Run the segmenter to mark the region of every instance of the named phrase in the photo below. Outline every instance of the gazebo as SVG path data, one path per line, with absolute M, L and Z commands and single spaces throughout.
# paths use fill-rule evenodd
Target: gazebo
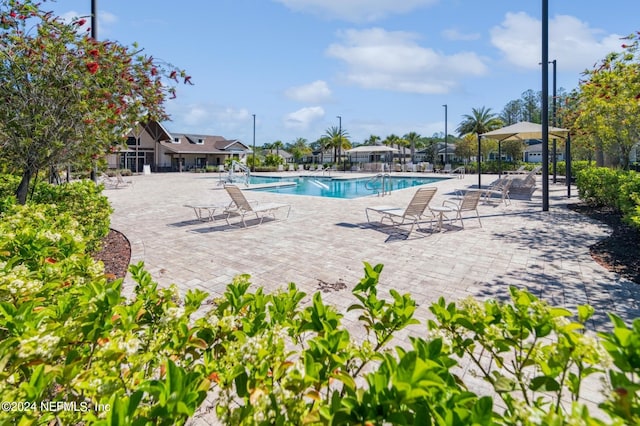
M 501 142 L 509 140 L 514 140 L 543 139 L 543 129 L 541 124 L 522 121 L 518 123 L 478 135 L 478 186 L 480 189 L 481 183 L 481 169 L 480 165 L 481 149 L 481 138 L 485 138 L 497 140 L 499 144 L 499 162 Z M 548 136 L 556 138 L 566 140 L 566 175 L 567 197 L 570 197 L 571 170 L 570 157 L 570 131 L 567 129 L 548 126 Z M 543 170 L 543 198 L 548 205 L 548 158 L 542 158 Z

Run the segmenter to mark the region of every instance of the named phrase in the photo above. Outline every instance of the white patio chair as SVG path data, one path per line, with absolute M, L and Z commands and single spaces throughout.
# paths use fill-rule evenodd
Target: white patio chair
M 462 199 L 458 201 L 450 200 L 444 200 L 442 205 L 450 208 L 456 212 L 456 218 L 453 220 L 460 220 L 461 225 L 464 230 L 464 224 L 463 220 L 462 213 L 468 211 L 475 211 L 478 220 L 481 228 L 482 226 L 478 210 L 478 204 L 482 194 L 482 191 L 478 190 L 467 190 L 464 195 Z
M 515 170 L 509 170 L 505 171 L 505 174 L 509 175 L 512 174 L 524 174 L 528 173 L 524 164 L 517 169 Z
M 259 220 L 258 225 L 261 224 L 266 216 L 270 216 L 274 219 L 277 219 L 275 212 L 281 209 L 287 208 L 287 219 L 290 213 L 291 205 L 283 203 L 261 203 L 248 201 L 241 190 L 237 185 L 225 185 L 224 187 L 232 200 L 232 205 L 226 208 L 223 212 L 227 214 L 226 218 L 227 224 L 233 226 L 229 221 L 230 216 L 240 216 L 243 227 L 247 227 L 245 216 L 250 215 L 254 215 Z
M 425 213 L 437 190 L 437 187 L 427 187 L 418 189 L 409 203 L 405 208 L 394 206 L 375 206 L 366 208 L 365 211 L 368 223 L 372 223 L 368 212 L 375 212 L 381 216 L 378 222 L 382 223 L 386 218 L 390 221 L 392 226 L 398 228 L 403 225 L 407 224 L 411 224 L 408 234 L 410 235 L 414 228 L 422 220 L 429 219 L 432 226 L 434 216 L 432 213 L 428 219 Z
M 505 204 L 505 207 L 511 203 L 510 195 L 509 197 L 510 188 L 513 182 L 513 178 L 503 178 L 497 180 L 490 185 L 487 189 L 482 190 L 482 194 L 485 203 L 489 202 L 492 196 L 499 196 L 501 201 Z

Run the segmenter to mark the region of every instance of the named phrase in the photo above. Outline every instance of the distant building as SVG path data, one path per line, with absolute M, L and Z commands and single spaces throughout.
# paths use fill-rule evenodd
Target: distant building
M 274 155 L 278 155 L 287 163 L 292 163 L 294 162 L 294 158 L 292 154 L 285 150 L 281 149 L 277 150 L 278 149 L 263 149 L 262 152 L 263 155 L 273 154 Z
M 535 142 L 525 147 L 523 154 L 523 161 L 529 163 L 542 163 L 542 142 Z M 556 154 L 556 161 L 564 161 L 564 150 L 557 149 Z M 550 141 L 548 146 L 549 150 L 549 161 L 552 162 L 553 160 L 553 153 L 552 144 Z
M 137 126 L 129 132 L 125 148 L 119 147 L 114 147 L 115 151 L 108 155 L 107 160 L 110 168 L 128 169 L 134 172 L 142 172 L 145 165 L 155 172 L 174 171 L 181 171 L 224 164 L 227 159 L 231 158 L 244 162 L 247 155 L 252 153 L 251 149 L 240 141 L 234 139 L 230 140 L 220 136 L 174 133 L 170 133 L 158 122 L 152 121 Z

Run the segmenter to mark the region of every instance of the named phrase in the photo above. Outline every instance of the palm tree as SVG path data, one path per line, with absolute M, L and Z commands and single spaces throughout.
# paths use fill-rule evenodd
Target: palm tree
M 331 140 L 328 136 L 324 135 L 314 142 L 310 144 L 311 148 L 314 150 L 320 151 L 320 162 L 321 164 L 324 157 L 324 152 L 331 149 L 332 148 L 331 141 Z
M 327 137 L 328 141 L 328 147 L 332 147 L 334 151 L 333 162 L 336 163 L 337 155 L 338 151 L 344 149 L 348 149 L 351 145 L 348 139 L 348 133 L 343 129 L 341 130 L 337 127 L 333 126 L 326 130 L 325 136 Z
M 271 144 L 271 149 L 276 149 L 276 155 L 279 156 L 279 150 L 284 147 L 284 145 L 282 141 L 278 140 Z
M 403 136 L 403 140 L 404 139 L 409 142 L 410 145 L 411 163 L 415 163 L 415 152 L 416 146 L 419 142 L 421 138 L 421 136 L 416 132 L 409 132 Z
M 495 114 L 491 112 L 491 108 L 487 108 L 483 106 L 479 109 L 472 108 L 472 115 L 463 115 L 463 120 L 456 130 L 460 136 L 471 134 L 476 134 L 478 138 L 482 134 L 494 130 L 503 126 L 502 120 Z M 484 146 L 485 150 L 494 148 L 489 144 L 485 143 Z M 489 152 L 483 152 L 483 156 L 487 156 Z M 478 166 L 480 166 L 480 158 L 477 158 Z
M 364 145 L 368 145 L 373 146 L 377 145 L 378 142 L 382 140 L 381 139 L 380 136 L 374 135 L 373 134 L 369 136 L 369 138 L 364 141 Z
M 467 114 L 463 115 L 463 120 L 456 130 L 459 136 L 463 136 L 467 134 L 474 134 L 479 135 L 503 126 L 503 123 L 497 115 L 491 112 L 491 108 L 486 108 L 484 106 L 478 109 L 472 107 L 472 115 Z
M 402 149 L 402 164 L 406 164 L 406 148 L 410 145 L 409 141 L 403 138 L 399 138 L 395 141 L 398 147 L 398 149 Z
M 298 164 L 303 157 L 311 153 L 311 148 L 309 147 L 307 139 L 300 137 L 299 136 L 292 144 L 288 144 L 287 147 L 291 152 L 296 162 Z
M 399 136 L 398 136 L 394 134 L 389 134 L 382 142 L 385 146 L 394 147 L 392 146 L 398 143 L 396 142 L 400 139 Z M 391 153 L 391 158 L 393 158 L 393 153 Z

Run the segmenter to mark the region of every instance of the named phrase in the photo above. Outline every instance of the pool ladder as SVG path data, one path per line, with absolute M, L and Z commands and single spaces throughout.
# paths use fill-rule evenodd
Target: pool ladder
M 365 188 L 369 190 L 376 191 L 378 196 L 382 196 L 389 195 L 392 189 L 391 186 L 390 173 L 380 173 L 375 176 L 365 183 Z M 380 186 L 376 185 L 379 181 Z
M 249 186 L 250 176 L 251 175 L 250 168 L 244 164 L 233 160 L 229 172 L 228 179 L 228 183 L 235 183 L 239 181 L 239 180 L 243 180 L 244 186 Z M 235 173 L 236 168 L 242 173 L 241 178 L 236 178 Z

